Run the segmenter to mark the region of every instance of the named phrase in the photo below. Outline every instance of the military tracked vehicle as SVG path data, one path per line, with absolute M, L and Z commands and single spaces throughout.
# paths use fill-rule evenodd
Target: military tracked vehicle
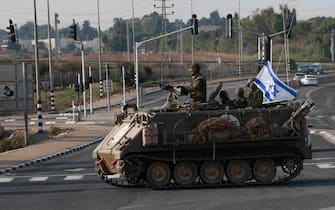
M 115 126 L 93 152 L 93 156 L 96 160 L 97 172 L 100 177 L 109 184 L 124 186 L 147 186 L 157 189 L 215 187 L 234 185 L 263 185 L 287 182 L 298 175 L 303 170 L 303 160 L 312 158 L 310 135 L 308 131 L 305 117 L 313 106 L 313 103 L 307 100 L 303 103 L 295 102 L 289 102 L 256 109 L 245 108 L 241 109 L 229 109 L 207 104 L 184 104 L 178 102 L 178 88 L 169 86 L 170 93 L 168 101 L 162 109 L 145 111 L 138 110 L 135 105 L 125 105 L 123 113 L 118 114 Z

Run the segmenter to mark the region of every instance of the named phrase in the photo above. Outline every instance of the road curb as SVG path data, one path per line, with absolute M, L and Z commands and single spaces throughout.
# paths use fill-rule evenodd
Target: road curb
M 52 154 L 33 160 L 18 164 L 8 168 L 0 169 L 0 174 L 10 173 L 11 172 L 20 169 L 39 163 L 54 159 L 76 152 L 95 144 L 100 143 L 103 139 L 105 137 L 98 137 L 98 138 L 94 140 L 84 144 L 59 152 Z

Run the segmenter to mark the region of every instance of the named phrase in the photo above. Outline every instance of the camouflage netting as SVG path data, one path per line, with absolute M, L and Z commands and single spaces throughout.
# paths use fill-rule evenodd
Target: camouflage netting
M 245 132 L 250 136 L 248 137 L 252 139 L 259 138 L 263 138 L 279 136 L 280 134 L 280 127 L 279 125 L 275 123 L 269 124 L 269 123 L 265 121 L 263 117 L 259 116 L 251 119 L 245 124 Z
M 188 136 L 188 140 L 193 142 L 200 143 L 206 143 L 207 138 L 210 141 L 225 140 L 232 139 L 240 134 L 239 128 L 235 123 L 228 119 L 217 117 L 213 117 L 207 119 L 203 121 L 195 128 L 194 128 Z
M 203 143 L 215 141 L 229 140 L 234 139 L 239 136 L 240 138 L 253 140 L 254 139 L 274 137 L 280 136 L 281 131 L 281 127 L 276 123 L 269 123 L 265 121 L 263 117 L 259 116 L 253 118 L 246 122 L 244 126 L 239 127 L 232 121 L 228 119 L 219 117 L 213 117 L 203 121 L 195 128 L 191 132 L 188 136 L 188 141 L 199 143 Z

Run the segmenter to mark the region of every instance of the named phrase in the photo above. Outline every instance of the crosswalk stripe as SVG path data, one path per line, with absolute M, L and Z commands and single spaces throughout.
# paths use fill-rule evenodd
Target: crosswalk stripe
M 11 182 L 13 179 L 14 181 L 14 178 L 0 177 L 0 183 L 4 183 Z
M 66 180 L 79 180 L 83 178 L 83 175 L 71 175 L 73 176 L 69 175 L 71 176 L 67 176 L 63 179 Z
M 36 182 L 46 181 L 48 178 L 49 177 L 33 177 L 29 179 L 29 181 Z

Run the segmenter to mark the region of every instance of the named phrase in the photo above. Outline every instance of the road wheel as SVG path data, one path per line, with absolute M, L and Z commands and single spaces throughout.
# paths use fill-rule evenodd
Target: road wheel
M 174 168 L 173 175 L 174 179 L 178 184 L 183 185 L 189 185 L 195 182 L 196 179 L 198 175 L 198 171 L 196 166 L 194 163 L 186 161 L 185 161 L 178 163 Z
M 224 172 L 222 164 L 218 161 L 207 161 L 203 163 L 200 169 L 200 176 L 204 183 L 205 182 L 207 184 L 216 184 L 220 183 L 223 179 Z
M 296 173 L 300 171 L 302 167 L 302 160 L 300 158 L 294 157 L 290 157 L 292 158 L 286 158 L 283 160 L 282 169 L 284 172 L 291 175 Z
M 243 183 L 244 182 L 249 178 L 250 172 L 250 167 L 247 161 L 243 160 L 234 160 L 230 162 L 229 163 L 226 170 L 226 174 L 229 180 L 234 183 L 239 184 Z
M 167 185 L 170 181 L 171 176 L 171 172 L 169 167 L 166 163 L 158 161 L 151 163 L 148 168 L 146 174 L 148 183 L 152 186 L 158 187 Z
M 253 166 L 253 174 L 255 179 L 260 183 L 269 183 L 275 177 L 276 173 L 276 167 L 273 161 L 274 160 L 268 159 L 259 159 L 261 160 L 257 160 Z

